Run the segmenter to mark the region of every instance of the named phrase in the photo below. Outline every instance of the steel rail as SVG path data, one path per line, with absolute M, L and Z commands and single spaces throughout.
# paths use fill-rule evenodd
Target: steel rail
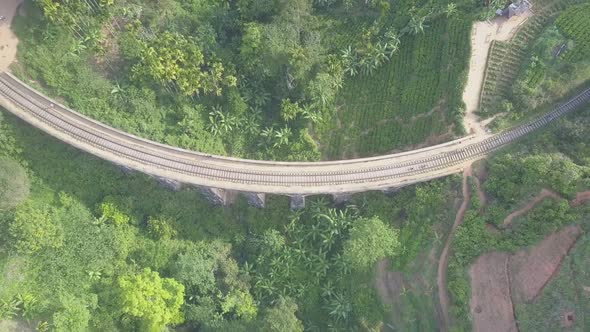
M 143 139 L 108 126 L 80 114 L 43 95 L 8 73 L 0 73 L 0 105 L 30 124 L 55 137 L 82 150 L 114 163 L 152 175 L 195 185 L 250 192 L 286 194 L 308 194 L 354 192 L 381 189 L 414 183 L 458 172 L 466 165 L 552 122 L 590 100 L 590 89 L 585 90 L 551 112 L 526 124 L 470 144 L 470 138 L 465 138 L 443 144 L 409 152 L 367 158 L 325 162 L 283 162 L 261 161 L 218 156 L 185 150 Z

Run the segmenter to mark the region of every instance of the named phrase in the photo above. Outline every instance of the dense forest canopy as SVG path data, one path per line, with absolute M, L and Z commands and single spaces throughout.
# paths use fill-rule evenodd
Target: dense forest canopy
M 449 132 L 463 133 L 461 92 L 467 67 L 470 22 L 491 9 L 474 0 L 448 1 L 420 0 L 387 1 L 344 0 L 316 1 L 308 0 L 166 1 L 40 0 L 27 3 L 28 16 L 17 20 L 16 24 L 21 43 L 22 77 L 32 78 L 82 112 L 130 132 L 173 145 L 212 153 L 262 159 L 307 160 L 347 157 L 350 153 L 368 155 L 421 143 L 432 135 L 440 135 L 439 141 L 452 138 Z M 342 121 L 359 124 L 344 137 L 339 127 Z M 351 91 L 358 91 L 379 102 L 371 105 L 352 95 Z M 384 116 L 378 128 L 383 134 L 372 133 L 371 117 Z M 391 85 L 378 83 L 384 73 L 391 73 Z M 398 105 L 382 99 L 391 92 Z M 447 44 L 443 53 L 437 51 L 442 44 Z M 420 126 L 417 131 L 408 130 L 412 126 Z

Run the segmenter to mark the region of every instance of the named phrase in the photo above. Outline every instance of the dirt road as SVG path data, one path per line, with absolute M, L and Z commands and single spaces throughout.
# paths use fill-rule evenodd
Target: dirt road
M 590 191 L 585 191 L 583 192 L 577 193 L 576 198 L 574 199 L 570 202 L 571 206 L 576 207 L 581 205 L 589 201 L 590 201 Z
M 470 166 L 464 169 L 462 185 L 463 201 L 458 211 L 453 225 L 448 237 L 447 238 L 443 250 L 439 259 L 437 275 L 437 285 L 439 297 L 440 313 L 441 316 L 439 320 L 441 321 L 440 331 L 444 332 L 449 330 L 449 313 L 450 301 L 446 286 L 449 251 L 453 236 L 457 228 L 463 221 L 465 213 L 468 207 L 471 195 L 470 187 L 468 183 L 468 179 L 472 174 L 472 168 Z
M 502 225 L 506 227 L 510 226 L 512 222 L 515 218 L 519 217 L 525 214 L 532 209 L 538 204 L 542 202 L 544 199 L 549 197 L 557 199 L 562 198 L 558 194 L 552 191 L 547 189 L 543 189 L 536 197 L 523 207 L 513 212 L 505 218 Z
M 471 37 L 471 49 L 472 51 L 467 82 L 463 95 L 463 100 L 466 104 L 465 127 L 467 131 L 476 134 L 485 134 L 485 126 L 489 121 L 480 122 L 479 117 L 474 113 L 478 109 L 489 51 L 493 40 L 502 41 L 510 40 L 518 30 L 519 27 L 531 16 L 530 12 L 525 15 L 512 17 L 511 19 L 497 18 L 492 21 L 478 22 L 473 25 Z
M 23 0 L 0 0 L 0 14 L 3 18 L 0 22 L 0 72 L 6 70 L 15 59 L 17 50 L 18 40 L 10 28 L 12 20 L 16 13 L 18 7 Z

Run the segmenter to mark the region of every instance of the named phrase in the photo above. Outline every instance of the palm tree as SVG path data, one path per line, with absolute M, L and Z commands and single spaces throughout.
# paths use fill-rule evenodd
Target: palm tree
M 335 295 L 335 287 L 332 281 L 330 280 L 329 280 L 320 288 L 322 293 L 321 292 L 322 297 L 323 297 L 329 298 Z
M 352 306 L 348 300 L 340 293 L 335 293 L 329 301 L 326 307 L 330 316 L 330 317 L 334 318 L 336 322 L 347 321 L 352 311 Z
M 457 6 L 456 4 L 451 2 L 452 3 L 448 3 L 446 8 L 444 12 L 445 12 L 448 19 L 450 17 L 457 13 Z
M 275 138 L 277 139 L 273 145 L 274 148 L 279 147 L 288 144 L 291 136 L 292 135 L 291 128 L 285 126 L 285 127 L 280 129 L 275 132 Z
M 373 62 L 375 69 L 374 67 L 375 70 L 379 68 L 382 64 L 389 60 L 387 54 L 387 44 L 384 44 L 380 42 L 378 42 L 374 48 L 372 52 Z
M 252 101 L 255 106 L 261 107 L 265 105 L 270 99 L 270 95 L 268 92 L 261 90 L 257 90 L 256 93 L 255 93 Z
M 346 49 L 342 51 L 342 57 L 344 69 L 345 72 L 354 77 L 358 72 L 357 67 L 358 69 L 358 55 L 356 51 L 351 48 L 353 47 L 349 45 Z
M 260 135 L 263 139 L 260 144 L 261 145 L 266 147 L 270 146 L 275 136 L 275 129 L 272 127 L 266 127 L 261 131 Z
M 399 35 L 395 29 L 391 28 L 385 33 L 385 37 L 386 43 L 385 42 L 387 52 L 387 56 L 390 58 L 398 51 L 400 43 Z
M 322 230 L 320 226 L 315 224 L 310 226 L 306 235 L 307 238 L 311 238 L 312 241 L 316 241 L 316 239 L 322 236 Z
M 310 120 L 312 123 L 316 124 L 322 121 L 322 114 L 319 112 L 315 112 L 312 110 L 312 106 L 308 105 L 304 105 L 301 109 L 302 118 Z
M 209 131 L 215 136 L 222 134 L 231 132 L 238 124 L 237 118 L 231 114 L 227 114 L 223 113 L 221 107 L 217 106 L 209 113 Z
M 118 82 L 117 82 L 115 86 L 111 91 L 111 94 L 119 94 L 125 91 L 124 90 L 120 85 Z
M 424 28 L 428 26 L 425 25 L 426 17 L 427 16 L 412 16 L 408 24 L 409 30 L 414 34 L 422 33 L 424 32 Z

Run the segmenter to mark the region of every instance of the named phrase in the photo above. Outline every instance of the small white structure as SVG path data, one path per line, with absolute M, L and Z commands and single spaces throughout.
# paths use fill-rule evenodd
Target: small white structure
M 498 9 L 496 12 L 497 15 L 507 17 L 508 19 L 514 16 L 521 16 L 527 12 L 533 7 L 531 2 L 528 0 L 515 0 L 509 5 L 503 9 Z

